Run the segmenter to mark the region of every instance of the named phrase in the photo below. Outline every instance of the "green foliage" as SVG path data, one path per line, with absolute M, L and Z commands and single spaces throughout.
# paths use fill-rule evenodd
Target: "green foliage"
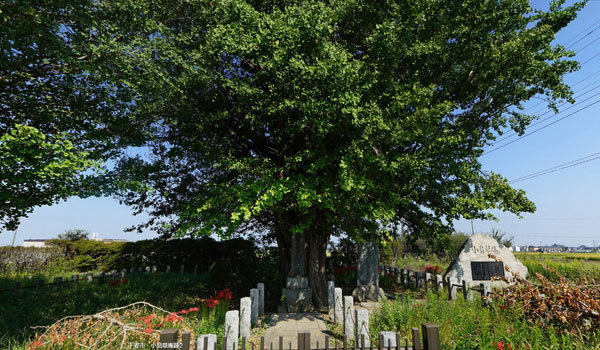
M 527 1 L 419 1 L 409 6 L 399 2 L 329 1 L 265 2 L 236 0 L 173 4 L 140 2 L 130 19 L 140 30 L 114 47 L 120 59 L 111 64 L 115 74 L 127 77 L 127 86 L 145 98 L 133 111 L 145 127 L 136 144 L 151 147 L 151 156 L 124 158 L 112 175 L 121 199 L 138 210 L 147 210 L 154 216 L 147 224 L 167 235 L 229 235 L 255 225 L 283 238 L 291 233 L 308 232 L 323 235 L 345 233 L 360 240 L 380 236 L 380 225 L 403 222 L 413 234 L 434 239 L 451 230 L 451 222 L 459 217 L 491 219 L 486 210 L 496 208 L 515 213 L 532 212 L 535 208 L 522 191 L 511 188 L 502 176 L 482 170 L 478 158 L 489 143 L 508 125 L 521 134 L 534 117 L 518 113 L 524 102 L 537 95 L 547 97 L 551 106 L 562 100 L 572 101 L 570 89 L 561 82 L 565 74 L 576 70 L 577 63 L 568 59 L 573 53 L 551 43 L 557 31 L 574 19 L 582 3 L 567 7 L 557 0 L 548 12 L 533 11 Z
M 332 266 L 336 267 L 351 266 L 356 266 L 358 259 L 358 246 L 351 238 L 347 237 L 342 237 L 336 242 L 330 242 L 329 258 L 332 264 Z
M 18 225 L 19 218 L 25 216 L 32 211 L 35 206 L 51 204 L 74 194 L 80 172 L 93 166 L 95 162 L 89 161 L 87 152 L 80 151 L 74 146 L 65 133 L 56 133 L 52 135 L 45 135 L 34 127 L 17 124 L 11 129 L 0 129 L 0 172 L 4 181 L 0 181 L 0 200 L 3 204 L 0 208 L 0 230 L 7 229 L 15 229 Z
M 568 254 L 526 253 L 516 253 L 515 255 L 528 269 L 529 275 L 528 279 L 535 282 L 539 282 L 535 276 L 537 272 L 552 282 L 557 283 L 558 279 L 556 275 L 548 271 L 544 266 L 549 267 L 553 269 L 568 280 L 574 283 L 585 284 L 594 284 L 600 282 L 600 263 L 593 260 L 586 261 L 585 259 L 570 259 Z M 585 283 L 583 279 L 587 280 Z
M 356 267 L 347 266 L 340 268 L 335 268 L 335 274 L 334 281 L 336 286 L 341 286 L 352 287 L 356 285 L 357 275 Z
M 61 240 L 65 240 L 74 241 L 82 239 L 87 239 L 89 235 L 89 231 L 82 229 L 70 229 L 61 234 L 59 234 L 57 238 Z
M 64 240 L 56 239 L 50 241 L 50 244 L 61 248 L 63 252 L 64 257 L 68 264 L 69 268 L 84 272 L 84 271 L 103 270 L 109 269 L 111 261 L 117 258 L 124 244 L 123 242 L 106 242 L 83 239 L 75 240 Z
M 60 256 L 60 250 L 53 248 L 16 247 L 2 246 L 0 249 L 0 273 L 13 272 L 19 272 L 24 273 L 46 268 L 52 260 Z
M 508 238 L 506 238 L 506 233 L 502 232 L 498 229 L 496 229 L 492 228 L 490 235 L 497 240 L 499 245 L 509 248 L 513 245 L 514 236 L 512 236 Z
M 588 349 L 600 346 L 600 334 L 594 333 L 586 335 L 572 335 L 564 333 L 551 327 L 546 330 L 524 320 L 520 310 L 502 310 L 496 306 L 486 307 L 478 299 L 474 302 L 465 301 L 460 297 L 455 301 L 447 301 L 444 294 L 440 295 L 429 293 L 426 300 L 416 300 L 409 298 L 384 303 L 370 315 L 370 338 L 376 340 L 380 331 L 393 331 L 410 338 L 410 328 L 415 327 L 420 328 L 420 323 L 429 322 L 440 325 L 440 335 L 443 349 L 450 349 L 497 350 L 498 341 L 504 343 L 504 349 Z

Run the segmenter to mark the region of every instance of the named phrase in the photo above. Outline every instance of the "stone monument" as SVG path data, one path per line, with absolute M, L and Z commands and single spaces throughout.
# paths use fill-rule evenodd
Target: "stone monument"
M 305 243 L 303 234 L 293 234 L 292 239 L 290 273 L 291 276 L 286 279 L 286 287 L 282 289 L 283 303 L 282 307 L 287 313 L 308 312 L 314 312 L 315 310 L 312 300 L 312 289 L 308 287 L 308 279 L 305 275 Z
M 444 280 L 455 277 L 460 285 L 464 281 L 468 282 L 473 286 L 483 283 L 490 283 L 493 277 L 502 278 L 506 277 L 510 281 L 514 278 L 514 274 L 518 274 L 521 278 L 526 278 L 528 274 L 528 270 L 512 253 L 510 249 L 500 245 L 494 237 L 484 234 L 474 234 L 468 238 L 462 247 L 458 257 L 454 259 L 447 270 L 444 275 Z M 506 286 L 506 282 L 497 280 L 491 282 L 492 286 L 502 287 Z M 498 261 L 489 256 L 494 256 Z
M 360 302 L 363 302 L 368 300 L 375 301 L 381 301 L 386 299 L 384 291 L 378 286 L 379 276 L 378 267 L 379 269 L 379 250 L 377 244 L 373 242 L 364 242 L 359 245 L 358 252 L 357 286 L 351 295 Z

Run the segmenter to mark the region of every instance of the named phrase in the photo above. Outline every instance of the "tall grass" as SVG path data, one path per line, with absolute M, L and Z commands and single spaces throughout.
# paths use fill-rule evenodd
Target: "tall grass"
M 579 350 L 600 349 L 600 335 L 596 333 L 586 335 L 574 335 L 559 331 L 552 328 L 544 329 L 533 323 L 526 321 L 522 318 L 519 310 L 502 310 L 494 306 L 484 306 L 479 300 L 473 301 L 465 301 L 460 296 L 458 300 L 452 301 L 446 300 L 445 296 L 429 293 L 425 301 L 410 299 L 398 300 L 384 303 L 371 314 L 370 321 L 370 338 L 376 340 L 380 331 L 393 331 L 410 338 L 410 328 L 415 327 L 420 328 L 420 323 L 429 322 L 440 325 L 440 335 L 443 349 L 452 349 L 495 350 L 499 349 L 499 342 L 503 343 L 503 349 L 572 349 Z
M 539 280 L 534 276 L 537 272 L 553 282 L 559 282 L 556 275 L 544 268 L 545 266 L 553 269 L 568 280 L 574 283 L 580 283 L 584 277 L 589 284 L 600 283 L 600 263 L 578 259 L 573 259 L 557 256 L 548 256 L 545 254 L 519 254 L 517 258 L 528 268 L 529 276 L 529 280 L 535 282 Z

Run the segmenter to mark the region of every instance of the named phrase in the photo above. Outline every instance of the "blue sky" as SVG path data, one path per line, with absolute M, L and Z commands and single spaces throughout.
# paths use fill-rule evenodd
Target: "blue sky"
M 571 245 L 600 245 L 600 159 L 545 175 L 516 183 L 515 187 L 525 190 L 528 196 L 538 206 L 535 214 L 525 214 L 522 220 L 509 213 L 498 213 L 499 222 L 474 220 L 473 225 L 475 232 L 489 232 L 493 227 L 515 238 L 515 244 L 551 244 L 555 243 Z M 510 180 L 596 153 L 600 151 L 600 102 L 559 122 L 498 150 L 481 157 L 484 169 L 500 173 Z M 52 238 L 68 229 L 79 228 L 98 233 L 102 238 L 120 238 L 135 240 L 156 237 L 153 232 L 137 233 L 124 233 L 122 229 L 146 220 L 144 215 L 133 216 L 130 209 L 109 198 L 70 199 L 54 205 L 36 208 L 28 218 L 23 219 L 17 234 L 15 244 L 22 245 L 24 239 L 43 238 Z M 578 38 L 585 37 L 570 48 L 576 51 L 590 44 L 577 55 L 576 59 L 581 62 L 591 59 L 577 72 L 569 75 L 566 80 L 571 85 L 588 78 L 573 88 L 575 95 L 600 85 L 600 59 L 600 41 L 600 29 L 586 36 L 589 31 L 600 25 L 600 1 L 590 1 L 577 18 L 565 29 L 559 33 L 555 42 L 572 44 Z M 598 100 L 597 96 L 530 129 L 534 130 Z M 461 220 L 455 223 L 456 230 L 471 233 L 471 221 Z M 2 232 L 0 236 L 0 245 L 10 245 L 14 232 Z M 548 1 L 533 1 L 533 8 L 548 9 Z M 579 102 L 598 93 L 600 88 L 582 96 Z M 541 105 L 528 111 L 536 112 L 545 106 Z M 533 100 L 529 105 L 534 106 L 539 101 Z M 517 139 L 513 136 L 505 142 Z

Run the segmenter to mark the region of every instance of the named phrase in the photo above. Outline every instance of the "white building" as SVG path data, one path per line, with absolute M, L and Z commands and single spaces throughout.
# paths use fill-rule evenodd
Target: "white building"
M 24 240 L 24 247 L 31 247 L 44 248 L 48 247 L 46 244 L 46 242 L 50 240 L 46 239 L 26 239 L 28 240 Z

